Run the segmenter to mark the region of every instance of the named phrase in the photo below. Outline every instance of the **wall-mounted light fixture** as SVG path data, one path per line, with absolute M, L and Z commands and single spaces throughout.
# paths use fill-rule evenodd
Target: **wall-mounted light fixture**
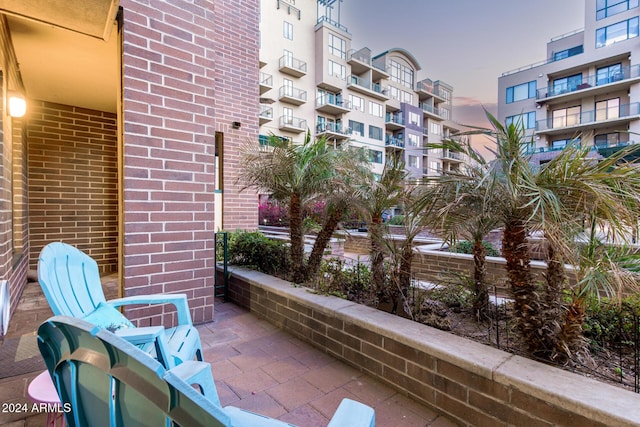
M 241 125 L 241 122 L 237 121 L 233 121 L 232 124 L 233 129 L 240 129 Z
M 18 118 L 24 116 L 26 112 L 26 101 L 23 95 L 19 93 L 15 92 L 9 92 L 8 97 L 8 104 L 9 116 Z

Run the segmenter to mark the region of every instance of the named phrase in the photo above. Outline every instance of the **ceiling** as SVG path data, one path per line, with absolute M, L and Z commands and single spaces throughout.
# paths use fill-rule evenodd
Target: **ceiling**
M 120 70 L 116 15 L 119 0 L 0 0 L 0 12 L 6 13 L 12 39 L 26 93 L 27 99 L 41 100 L 109 112 L 115 112 L 117 104 Z

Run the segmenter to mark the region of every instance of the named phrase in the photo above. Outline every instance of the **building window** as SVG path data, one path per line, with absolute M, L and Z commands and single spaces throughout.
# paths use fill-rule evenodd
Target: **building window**
M 599 68 L 596 71 L 596 85 L 600 85 L 607 84 L 613 82 L 618 81 L 624 78 L 623 70 L 621 63 L 617 63 L 619 64 L 615 64 Z
M 565 148 L 570 141 L 571 140 L 563 139 L 561 140 L 553 140 L 551 144 L 551 147 L 552 151 L 561 150 Z
M 525 129 L 531 129 L 535 128 L 536 116 L 536 111 L 531 111 L 533 112 L 524 113 L 521 115 L 517 115 L 506 117 L 505 124 L 509 127 L 513 122 L 517 126 L 521 126 L 523 125 Z
M 557 128 L 575 125 L 580 123 L 581 110 L 581 106 L 575 106 L 567 108 L 553 111 L 552 116 L 553 128 Z
M 329 34 L 329 53 L 333 55 L 341 58 L 346 60 L 346 41 L 343 39 L 332 34 Z
M 383 132 L 382 128 L 370 125 L 369 126 L 369 138 L 377 140 L 382 140 L 383 138 Z
M 450 119 L 450 110 L 446 108 L 441 107 L 440 106 L 438 110 L 439 114 L 443 119 L 448 120 Z
M 609 100 L 600 101 L 595 103 L 595 117 L 596 121 L 606 120 L 611 119 L 618 118 L 620 111 L 620 98 L 607 99 Z
M 569 92 L 574 92 L 581 83 L 582 85 L 582 74 L 578 74 L 553 80 L 553 91 L 552 95 L 557 95 Z
M 408 158 L 408 166 L 412 168 L 419 168 L 419 159 L 417 156 L 409 155 Z
M 350 94 L 348 95 L 352 110 L 357 110 L 363 112 L 365 112 L 365 105 L 364 98 Z
M 570 57 L 575 55 L 582 54 L 584 50 L 583 45 L 579 45 L 562 51 L 556 52 L 555 51 L 553 60 L 556 61 Z
M 536 97 L 536 81 L 532 81 L 514 86 L 506 88 L 506 103 L 511 103 L 527 99 Z
M 596 0 L 596 20 L 600 20 L 613 15 L 638 7 L 639 3 L 638 0 Z
M 419 138 L 418 136 L 414 134 L 408 133 L 407 136 L 407 142 L 408 146 L 414 147 L 418 147 L 419 143 Z
M 600 148 L 617 146 L 620 142 L 620 133 L 609 133 L 605 134 L 595 135 L 594 139 L 594 143 L 596 147 L 602 147 Z
M 330 76 L 338 77 L 339 78 L 343 80 L 346 80 L 346 67 L 343 65 L 338 63 L 331 60 L 328 61 L 329 69 L 328 71 Z
M 409 67 L 405 65 L 399 63 L 393 60 L 390 60 L 390 74 L 391 80 L 413 89 L 414 81 L 414 71 Z
M 430 164 L 430 168 L 432 172 L 441 172 L 442 168 L 440 162 L 435 161 L 431 161 Z
M 596 30 L 596 48 L 600 48 L 611 44 L 633 38 L 638 37 L 639 33 L 639 17 L 636 16 L 628 20 L 622 21 Z
M 293 40 L 293 26 L 291 23 L 284 21 L 283 24 L 283 34 L 284 38 L 289 40 Z
M 377 117 L 383 117 L 383 108 L 382 104 L 371 101 L 369 101 L 369 114 L 370 114 Z
M 383 157 L 383 153 L 381 151 L 369 149 L 369 160 L 371 163 L 382 164 Z
M 356 136 L 364 137 L 364 124 L 360 122 L 349 120 L 349 127 L 351 130 L 353 135 L 358 135 Z
M 408 115 L 409 123 L 414 126 L 421 126 L 421 122 L 422 114 L 418 114 L 414 112 L 409 112 Z
M 430 127 L 430 133 L 436 135 L 440 135 L 441 133 L 441 124 L 437 123 L 431 122 Z

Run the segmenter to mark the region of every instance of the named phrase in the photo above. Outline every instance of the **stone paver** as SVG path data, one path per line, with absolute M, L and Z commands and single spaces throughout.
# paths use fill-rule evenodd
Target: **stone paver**
M 378 427 L 418 426 L 449 427 L 455 424 L 376 380 L 337 360 L 306 343 L 296 339 L 234 304 L 216 301 L 214 322 L 198 326 L 203 346 L 205 360 L 211 363 L 220 400 L 223 406 L 232 405 L 256 412 L 304 427 L 326 426 L 342 398 L 348 397 L 374 407 Z M 37 284 L 28 284 L 10 326 L 10 334 L 15 337 L 35 330 L 40 323 L 50 317 L 51 313 Z M 39 372 L 0 379 L 0 402 L 28 402 L 26 392 L 28 384 Z M 0 413 L 0 426 L 13 427 L 44 426 L 46 414 L 14 414 Z M 117 296 L 115 276 L 110 276 L 104 285 L 108 300 Z

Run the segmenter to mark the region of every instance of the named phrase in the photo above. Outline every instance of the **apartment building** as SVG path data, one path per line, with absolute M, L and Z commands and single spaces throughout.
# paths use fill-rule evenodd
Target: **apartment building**
M 341 22 L 340 7 L 341 0 L 261 0 L 260 91 L 260 137 L 263 142 L 272 134 L 301 143 L 308 129 L 313 137 L 325 136 L 338 145 L 348 142 L 353 146 L 368 150 L 373 172 L 381 174 L 387 155 L 402 156 L 412 179 L 459 168 L 464 160 L 458 154 L 440 150 L 426 150 L 426 142 L 437 142 L 458 132 L 459 128 L 452 120 L 452 87 L 442 81 L 418 78 L 421 67 L 417 59 L 405 49 L 395 48 L 374 55 L 368 47 L 352 46 L 352 36 L 346 26 Z
M 593 146 L 593 157 L 606 156 L 623 146 L 639 142 L 637 134 L 640 130 L 640 53 L 639 20 L 640 11 L 638 0 L 585 0 L 584 28 L 555 37 L 547 43 L 547 57 L 543 61 L 506 72 L 498 80 L 498 117 L 503 122 L 521 121 L 524 125 L 528 136 L 531 140 L 529 149 L 533 161 L 539 164 L 549 161 L 570 141 L 577 139 Z

